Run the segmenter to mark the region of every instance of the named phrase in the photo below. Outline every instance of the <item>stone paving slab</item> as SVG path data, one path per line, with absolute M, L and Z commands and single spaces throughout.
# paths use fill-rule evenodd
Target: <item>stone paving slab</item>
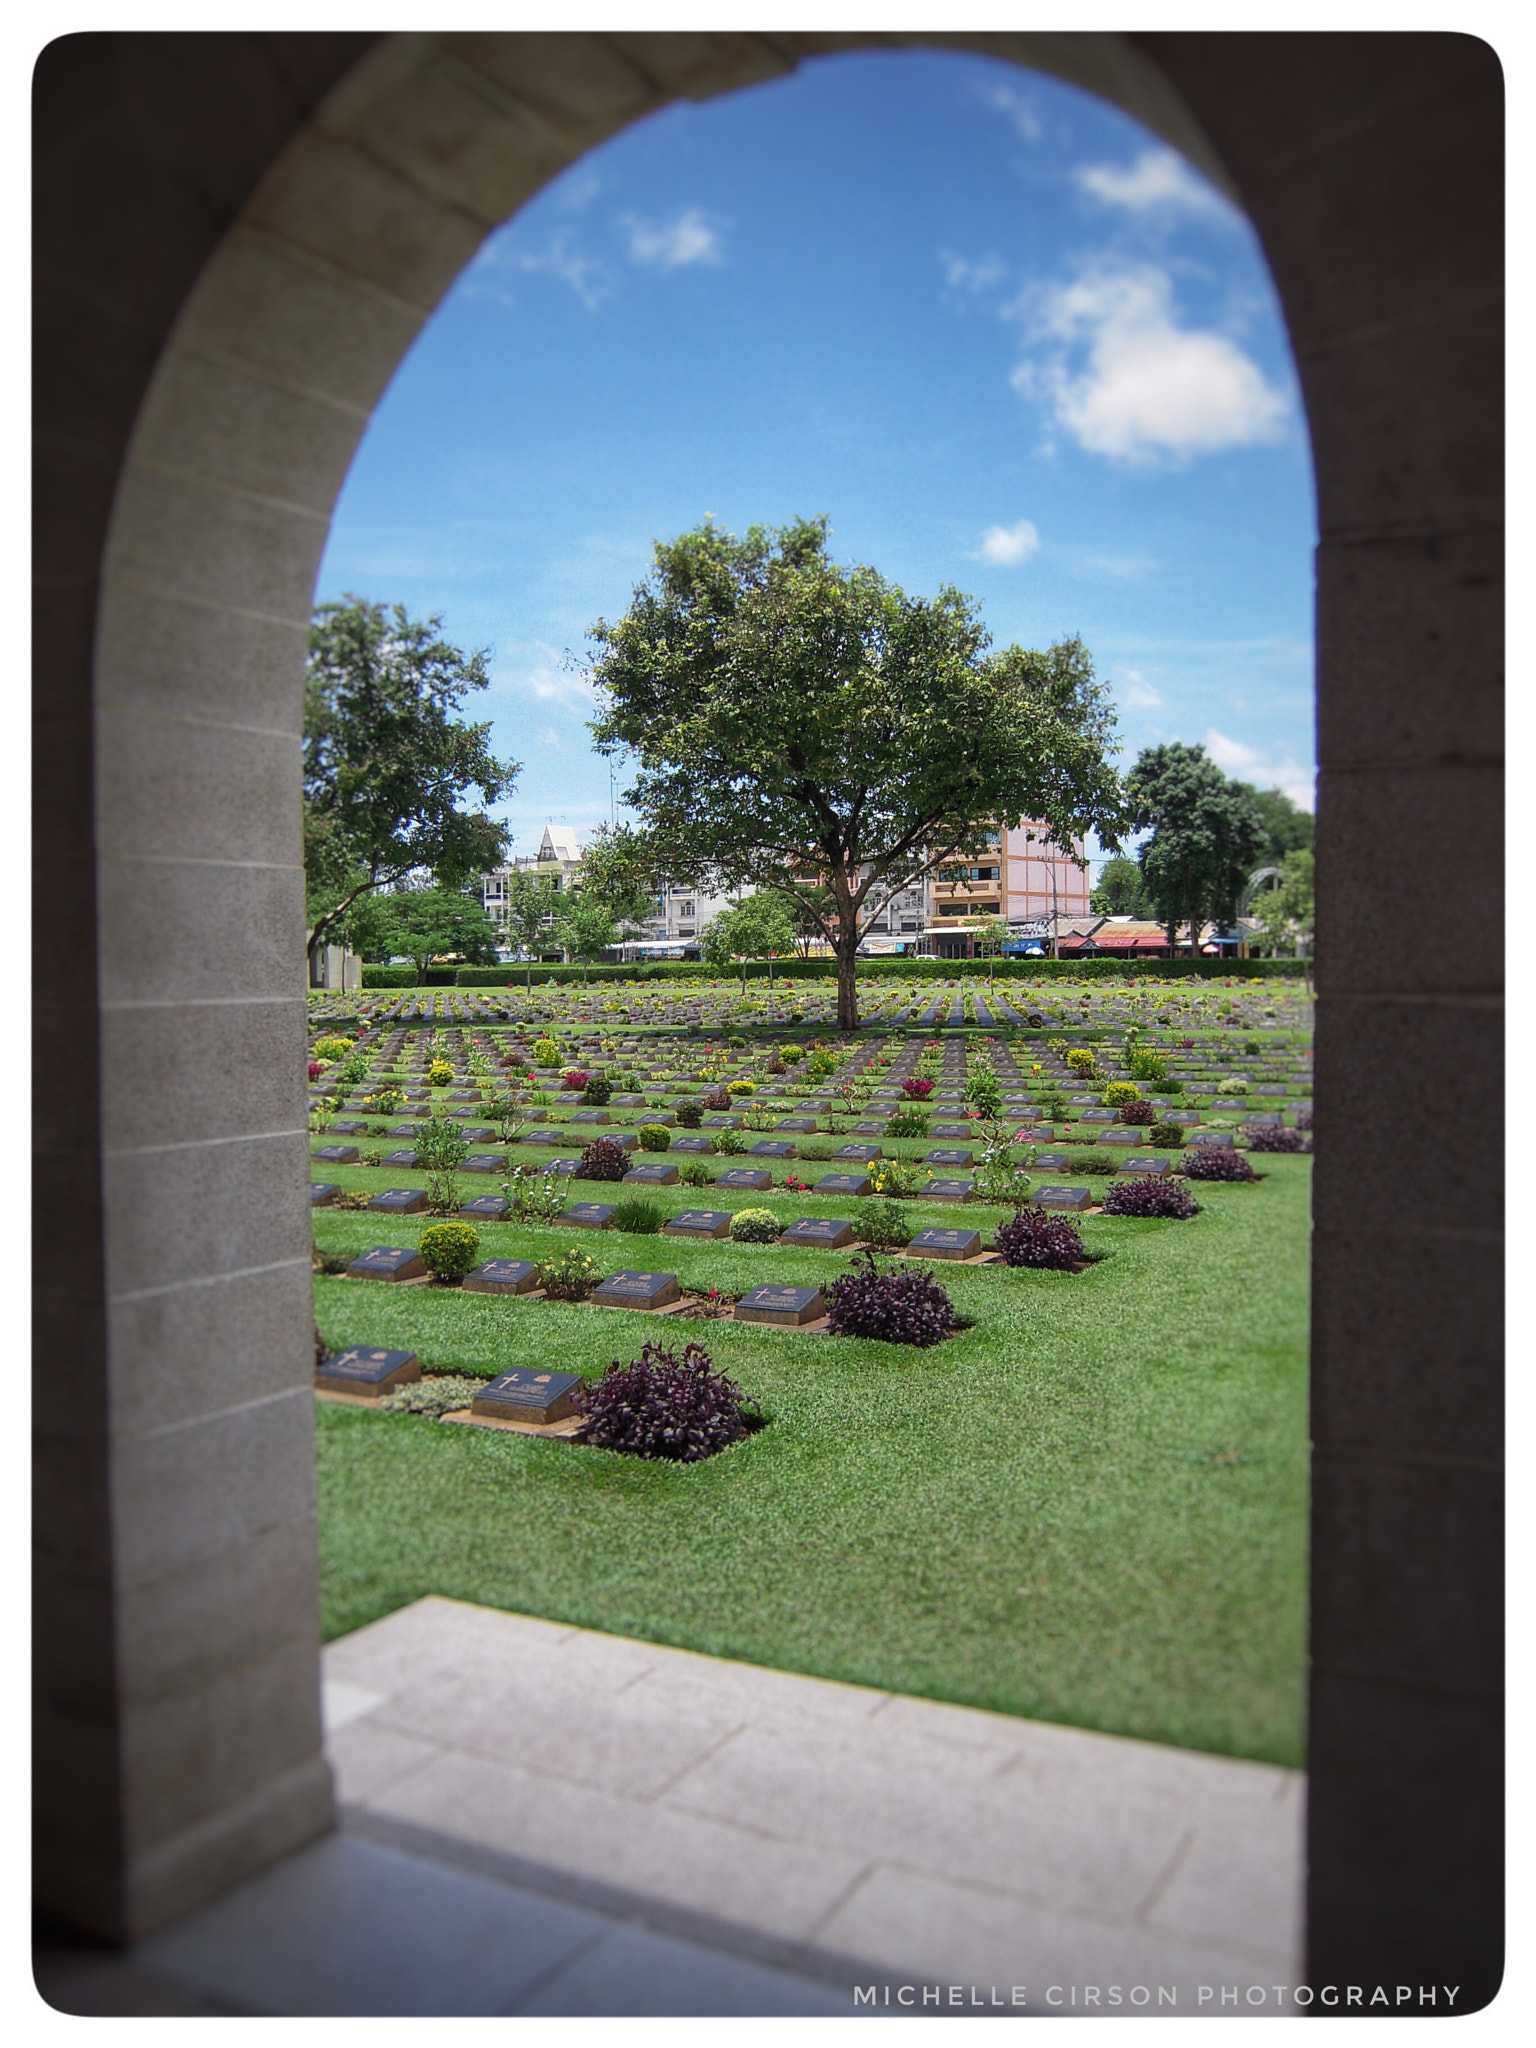
M 329 1745 L 347 1825 L 373 1839 L 686 1941 L 839 1987 L 878 1973 L 976 1984 L 1090 1981 L 1168 1983 L 1189 2011 L 1198 1985 L 1295 1982 L 1300 1948 L 1304 1779 L 1296 1772 L 747 1665 L 430 1597 L 336 1642 L 325 1653 Z

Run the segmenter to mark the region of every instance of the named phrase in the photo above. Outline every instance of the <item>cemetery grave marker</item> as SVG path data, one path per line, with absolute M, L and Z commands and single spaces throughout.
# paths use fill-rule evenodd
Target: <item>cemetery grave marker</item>
M 784 1245 L 811 1245 L 827 1249 L 840 1248 L 852 1242 L 854 1235 L 852 1225 L 844 1219 L 801 1218 L 782 1233 L 779 1242 Z
M 930 1151 L 924 1155 L 925 1163 L 932 1165 L 971 1167 L 974 1162 L 974 1156 L 971 1151 L 963 1149 L 947 1149 L 941 1148 Z
M 1169 1169 L 1169 1161 L 1163 1157 L 1124 1159 L 1117 1168 L 1117 1175 L 1151 1175 L 1157 1177 L 1167 1176 Z
M 576 1396 L 584 1384 L 579 1375 L 539 1370 L 531 1367 L 517 1367 L 490 1381 L 474 1396 L 469 1409 L 472 1415 L 537 1424 L 551 1424 L 580 1413 Z
M 813 1190 L 819 1195 L 837 1195 L 853 1197 L 869 1196 L 873 1189 L 873 1182 L 869 1176 L 856 1174 L 830 1174 L 817 1181 Z
M 533 1291 L 537 1282 L 537 1266 L 530 1260 L 492 1259 L 484 1262 L 465 1277 L 460 1286 L 465 1292 L 520 1295 Z
M 426 1269 L 419 1253 L 413 1247 L 374 1247 L 350 1262 L 346 1269 L 347 1276 L 352 1278 L 397 1281 L 413 1279 L 424 1274 Z
M 962 1201 L 970 1199 L 974 1192 L 974 1181 L 955 1178 L 937 1178 L 927 1182 L 919 1192 L 919 1199 L 941 1201 Z
M 1234 1147 L 1234 1137 L 1230 1131 L 1196 1131 L 1191 1136 L 1190 1142 L 1192 1146 L 1202 1146 L 1220 1149 L 1229 1149 Z
M 941 1260 L 966 1260 L 978 1256 L 981 1250 L 981 1233 L 977 1230 L 950 1229 L 930 1227 L 917 1234 L 906 1248 L 907 1256 L 919 1255 Z
M 663 1186 L 677 1184 L 679 1177 L 677 1166 L 664 1161 L 639 1163 L 623 1176 L 624 1182 L 628 1184 L 654 1185 Z
M 557 1218 L 557 1223 L 576 1227 L 600 1229 L 609 1227 L 614 1205 L 601 1203 L 587 1202 L 572 1205 Z
M 795 1287 L 767 1284 L 751 1289 L 737 1304 L 734 1312 L 735 1320 L 786 1327 L 799 1327 L 822 1318 L 827 1313 L 827 1299 L 822 1287 Z
M 1055 1185 L 1039 1188 L 1031 1197 L 1033 1204 L 1048 1209 L 1057 1209 L 1075 1212 L 1086 1212 L 1092 1206 L 1093 1198 L 1090 1189 Z
M 673 1141 L 669 1151 L 695 1156 L 710 1153 L 712 1149 L 712 1141 L 699 1135 L 687 1135 Z
M 791 1159 L 796 1157 L 796 1147 L 792 1141 L 763 1140 L 749 1147 L 749 1156 L 778 1159 Z
M 346 1164 L 357 1162 L 360 1156 L 358 1147 L 348 1145 L 332 1145 L 319 1148 L 312 1153 L 311 1158 L 329 1163 Z
M 419 1156 L 414 1149 L 401 1149 L 386 1155 L 382 1161 L 384 1165 L 413 1168 L 418 1164 Z
M 700 1236 L 715 1239 L 728 1237 L 732 1218 L 731 1213 L 708 1210 L 687 1210 L 666 1221 L 662 1227 L 662 1235 Z
M 330 1206 L 335 1203 L 341 1192 L 340 1184 L 318 1183 L 311 1183 L 310 1187 L 312 1207 Z
M 882 1155 L 880 1145 L 856 1143 L 843 1145 L 835 1150 L 832 1156 L 836 1159 L 851 1160 L 866 1163 L 880 1159 Z
M 456 1213 L 461 1218 L 471 1221 L 500 1221 L 508 1214 L 510 1204 L 502 1197 L 483 1196 L 461 1205 Z
M 602 1282 L 593 1292 L 591 1300 L 599 1306 L 639 1309 L 649 1311 L 672 1305 L 681 1299 L 681 1291 L 675 1274 L 623 1269 Z
M 506 1170 L 508 1162 L 505 1154 L 474 1153 L 467 1156 L 461 1163 L 459 1170 L 470 1173 L 500 1173 Z
M 351 1395 L 368 1399 L 378 1399 L 396 1390 L 399 1386 L 421 1380 L 421 1365 L 415 1353 L 401 1350 L 377 1350 L 354 1347 L 328 1358 L 315 1372 L 315 1386 L 318 1391 Z
M 428 1197 L 424 1191 L 406 1188 L 397 1188 L 384 1191 L 371 1199 L 368 1205 L 369 1209 L 393 1214 L 410 1215 L 425 1212 L 428 1206 Z

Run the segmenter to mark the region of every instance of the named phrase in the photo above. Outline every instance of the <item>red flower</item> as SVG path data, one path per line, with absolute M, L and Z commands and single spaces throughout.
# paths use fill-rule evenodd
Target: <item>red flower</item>
M 324 1071 L 323 1063 L 311 1060 L 308 1064 L 308 1079 L 312 1082 L 320 1078 Z

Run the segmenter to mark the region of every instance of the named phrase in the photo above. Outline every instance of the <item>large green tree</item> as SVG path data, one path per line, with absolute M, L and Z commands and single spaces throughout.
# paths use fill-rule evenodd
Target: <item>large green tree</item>
M 1090 898 L 1092 910 L 1098 915 L 1144 917 L 1152 915 L 1154 911 L 1141 865 L 1133 858 L 1119 854 L 1106 862 Z
M 489 724 L 466 724 L 456 715 L 466 696 L 488 685 L 483 653 L 466 654 L 440 635 L 441 617 L 413 621 L 402 606 L 375 604 L 349 594 L 344 601 L 320 606 L 312 619 L 306 686 L 303 774 L 308 946 L 318 945 L 362 897 L 425 871 L 448 888 L 460 888 L 504 858 L 508 830 L 482 811 L 459 808 L 467 793 L 477 790 L 485 803 L 495 802 L 511 788 L 519 764 L 495 760 L 488 747 Z
M 556 932 L 568 957 L 583 965 L 585 985 L 589 966 L 620 942 L 618 925 L 607 905 L 594 895 L 572 893 L 566 896 L 556 922 Z
M 658 870 L 724 894 L 765 888 L 799 909 L 830 942 L 838 960 L 838 1026 L 857 1028 L 856 951 L 867 928 L 896 894 L 949 860 L 979 857 L 997 826 L 1039 817 L 1065 844 L 1095 826 L 1110 845 L 1125 821 L 1122 787 L 1108 759 L 1115 740 L 1114 710 L 1079 639 L 1037 653 L 1015 646 L 994 652 L 972 599 L 947 586 L 932 600 L 912 597 L 867 566 L 842 566 L 829 558 L 825 518 L 731 535 L 710 522 L 656 548 L 653 570 L 620 620 L 595 625 L 593 675 L 601 707 L 592 727 L 599 752 L 631 754 L 637 777 L 626 793 Z
M 790 953 L 795 941 L 795 927 L 789 904 L 773 891 L 757 891 L 719 913 L 705 927 L 700 937 L 702 958 L 721 971 L 737 963 L 741 969 L 743 996 L 746 991 L 746 966 L 750 960 L 767 959 L 770 963 L 769 986 L 772 990 L 772 959 Z
M 1314 899 L 1315 882 L 1315 860 L 1311 849 L 1298 848 L 1285 855 L 1278 885 L 1259 893 L 1253 900 L 1250 913 L 1263 929 L 1262 948 L 1273 954 L 1312 953 L 1315 920 Z
M 1191 928 L 1191 953 L 1198 951 L 1200 927 L 1208 920 L 1221 924 L 1234 920 L 1238 898 L 1265 843 L 1263 824 L 1248 788 L 1229 779 L 1200 746 L 1174 742 L 1142 751 L 1128 780 L 1139 823 L 1154 828 L 1138 854 L 1149 895 L 1168 934 L 1170 951 L 1176 950 L 1178 927 L 1187 920 Z
M 1260 790 L 1250 784 L 1238 783 L 1237 787 L 1246 792 L 1251 799 L 1263 826 L 1266 841 L 1260 849 L 1260 864 L 1281 866 L 1289 852 L 1314 848 L 1315 819 L 1312 813 L 1301 808 L 1280 788 Z
M 478 897 L 462 891 L 439 887 L 399 890 L 375 899 L 381 947 L 390 954 L 411 958 L 422 976 L 435 957 L 455 953 L 471 964 L 494 964 L 496 960 L 496 932 Z
M 531 868 L 514 867 L 506 875 L 504 887 L 504 933 L 515 949 L 522 954 L 526 963 L 525 985 L 531 988 L 531 965 L 541 952 L 557 944 L 555 925 L 566 899 L 553 876 L 540 874 Z

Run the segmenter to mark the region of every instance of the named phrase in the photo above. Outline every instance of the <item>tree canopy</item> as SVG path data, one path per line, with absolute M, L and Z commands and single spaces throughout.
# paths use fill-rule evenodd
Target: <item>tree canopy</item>
M 488 747 L 489 724 L 465 724 L 456 715 L 466 696 L 488 685 L 483 652 L 466 654 L 440 635 L 441 616 L 413 621 L 402 606 L 375 604 L 349 594 L 343 602 L 321 605 L 313 615 L 306 682 L 303 770 L 308 944 L 312 949 L 361 897 L 425 871 L 449 889 L 458 889 L 505 857 L 507 828 L 480 811 L 458 808 L 468 792 L 476 789 L 487 804 L 511 789 L 519 764 L 495 760 Z
M 1105 863 L 1090 898 L 1092 910 L 1099 915 L 1146 918 L 1155 914 L 1155 907 L 1149 894 L 1143 870 L 1136 859 L 1118 854 Z
M 1169 936 L 1170 951 L 1176 949 L 1178 927 L 1187 920 L 1191 928 L 1191 952 L 1198 950 L 1200 928 L 1208 919 L 1220 925 L 1234 920 L 1238 898 L 1266 842 L 1262 820 L 1246 786 L 1230 780 L 1200 746 L 1174 742 L 1142 751 L 1128 780 L 1139 823 L 1154 827 L 1138 854 L 1148 893 Z
M 1260 790 L 1251 785 L 1238 782 L 1237 787 L 1249 795 L 1259 816 L 1265 835 L 1265 843 L 1260 849 L 1260 865 L 1283 865 L 1286 856 L 1293 851 L 1313 849 L 1316 821 L 1312 813 L 1304 810 L 1279 788 Z
M 388 955 L 404 955 L 423 973 L 436 956 L 455 953 L 471 964 L 494 964 L 497 959 L 495 930 L 478 896 L 438 886 L 422 889 L 402 889 L 375 898 L 370 908 L 379 950 Z
M 555 923 L 566 899 L 552 876 L 542 875 L 529 868 L 513 867 L 504 880 L 505 936 L 527 961 L 526 984 L 531 987 L 531 963 L 545 947 L 555 942 Z
M 791 952 L 795 942 L 795 926 L 789 902 L 772 891 L 757 891 L 719 913 L 705 926 L 700 938 L 702 958 L 718 969 L 728 968 L 734 963 L 740 963 L 744 995 L 746 987 L 746 962 L 755 959 L 771 959 Z
M 1036 653 L 1014 645 L 995 653 L 972 600 L 947 585 L 932 599 L 912 598 L 869 566 L 843 566 L 829 559 L 825 518 L 731 535 L 710 522 L 656 547 L 652 572 L 620 620 L 595 624 L 592 674 L 601 707 L 592 727 L 599 752 L 630 754 L 638 772 L 624 799 L 642 818 L 640 837 L 658 870 L 727 895 L 758 888 L 778 894 L 828 939 L 839 961 L 838 1025 L 856 1027 L 855 958 L 864 931 L 895 894 L 950 859 L 978 856 L 997 827 L 1039 817 L 1064 844 L 1093 827 L 1112 846 L 1126 819 L 1122 788 L 1109 759 L 1115 740 L 1114 707 L 1077 638 Z

